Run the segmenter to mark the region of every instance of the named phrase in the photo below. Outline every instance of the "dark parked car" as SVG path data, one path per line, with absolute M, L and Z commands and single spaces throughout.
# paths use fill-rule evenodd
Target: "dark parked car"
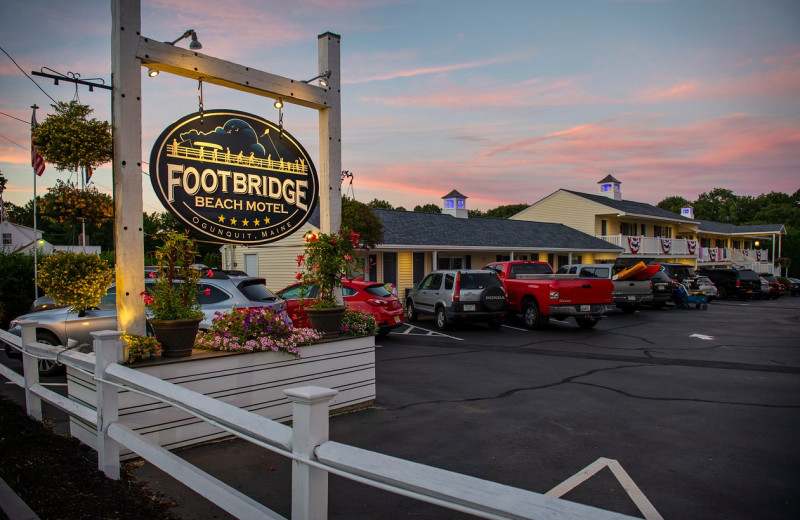
M 695 274 L 694 269 L 689 265 L 677 263 L 659 263 L 662 267 L 661 272 L 664 272 L 674 283 L 682 283 L 687 279 L 694 278 Z M 652 265 L 658 262 L 652 262 L 648 265 Z
M 797 296 L 800 292 L 800 279 L 794 278 L 788 278 L 788 283 L 786 286 L 787 291 L 793 296 Z
M 767 280 L 770 286 L 770 298 L 776 299 L 785 294 L 787 289 L 778 279 L 774 274 L 768 273 L 760 273 L 759 276 Z
M 652 293 L 652 301 L 648 302 L 648 305 L 655 308 L 663 307 L 664 305 L 672 300 L 673 289 L 676 284 L 672 280 L 664 271 L 659 271 L 650 278 Z
M 719 268 L 706 268 L 698 270 L 698 274 L 706 276 L 716 285 L 719 299 L 731 298 L 748 299 L 759 297 L 761 290 L 761 284 L 759 276 L 753 271 L 749 269 Z

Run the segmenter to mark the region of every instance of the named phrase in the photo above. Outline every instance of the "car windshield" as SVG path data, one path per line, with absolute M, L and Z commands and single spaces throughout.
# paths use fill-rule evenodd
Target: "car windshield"
M 743 279 L 750 280 L 758 280 L 759 276 L 753 271 L 748 269 L 744 269 L 739 271 L 739 278 L 745 280 Z

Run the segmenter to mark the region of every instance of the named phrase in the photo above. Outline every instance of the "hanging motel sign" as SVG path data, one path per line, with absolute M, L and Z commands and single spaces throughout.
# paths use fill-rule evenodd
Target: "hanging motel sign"
M 166 128 L 155 142 L 150 156 L 150 176 L 153 187 L 162 204 L 198 237 L 214 242 L 254 245 L 277 241 L 295 232 L 307 221 L 315 207 L 318 194 L 318 178 L 313 164 L 304 148 L 288 133 L 269 121 L 254 115 L 232 110 L 211 110 L 185 116 Z

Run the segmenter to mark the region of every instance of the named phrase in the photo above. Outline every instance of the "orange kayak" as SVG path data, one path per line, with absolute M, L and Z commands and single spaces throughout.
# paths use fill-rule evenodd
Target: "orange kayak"
M 661 268 L 661 264 L 656 264 L 654 265 L 649 265 L 635 274 L 629 278 L 633 280 L 647 280 L 657 273 Z
M 638 263 L 622 270 L 612 277 L 612 280 L 625 280 L 631 278 L 635 275 L 647 267 L 644 262 L 638 262 Z

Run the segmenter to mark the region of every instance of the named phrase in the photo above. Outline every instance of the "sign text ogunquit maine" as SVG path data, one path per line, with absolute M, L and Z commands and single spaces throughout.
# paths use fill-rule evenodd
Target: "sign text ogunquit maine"
M 316 203 L 318 192 L 318 178 L 313 164 L 304 148 L 289 134 L 270 122 L 255 115 L 231 110 L 212 110 L 185 116 L 168 127 L 155 142 L 150 159 L 150 175 L 153 188 L 163 205 L 198 236 L 211 241 L 250 245 L 269 243 L 290 235 L 309 219 Z

